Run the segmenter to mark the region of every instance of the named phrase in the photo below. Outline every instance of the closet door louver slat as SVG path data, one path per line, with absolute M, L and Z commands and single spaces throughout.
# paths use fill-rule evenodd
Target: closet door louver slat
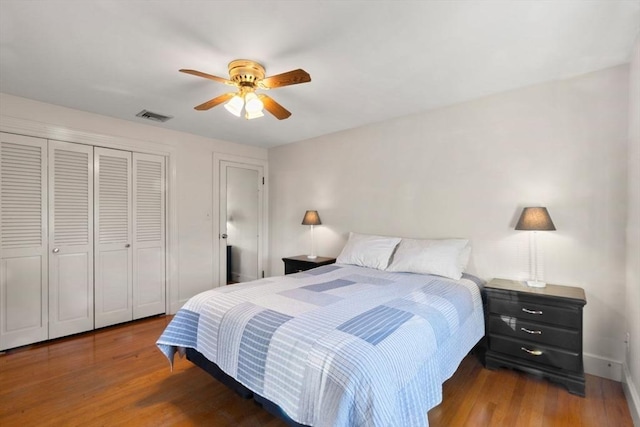
M 136 190 L 136 242 L 153 241 L 157 241 L 162 240 L 164 227 L 163 218 L 163 166 L 161 157 L 158 162 L 152 162 L 144 160 L 137 160 L 136 165 L 137 172 L 136 177 L 137 181 Z
M 99 214 L 101 226 L 99 232 L 99 238 L 100 244 L 125 243 L 129 241 L 130 226 L 129 203 L 130 196 L 129 189 L 130 159 L 121 157 L 112 157 L 104 155 L 100 157 L 100 183 L 99 187 L 100 201 L 100 207 Z
M 3 141 L 1 157 L 2 183 L 1 192 L 2 208 L 2 218 L 1 243 L 3 249 L 39 247 L 43 246 L 43 198 L 42 187 L 44 183 L 42 175 L 43 161 L 41 152 L 44 147 L 18 144 Z M 27 216 L 21 214 L 28 211 L 33 215 Z
M 89 198 L 89 185 L 88 178 L 90 169 L 88 153 L 80 153 L 56 148 L 54 152 L 54 177 L 55 181 L 54 190 L 55 203 L 53 208 L 55 217 L 54 226 L 54 245 L 68 244 L 73 245 L 87 245 L 90 241 L 89 224 L 92 208 Z M 65 161 L 75 165 L 73 169 L 59 166 Z M 71 225 L 65 227 L 65 223 Z M 73 220 L 68 222 L 69 218 Z

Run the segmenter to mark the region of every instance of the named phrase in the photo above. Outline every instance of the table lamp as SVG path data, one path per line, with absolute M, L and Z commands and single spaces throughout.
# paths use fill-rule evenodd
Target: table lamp
M 537 231 L 552 231 L 556 230 L 554 225 L 546 208 L 544 207 L 525 207 L 522 212 L 515 228 L 517 230 L 524 230 L 533 232 L 530 237 L 533 243 L 529 248 L 533 247 L 531 256 L 533 260 L 533 279 L 526 281 L 527 285 L 531 287 L 543 288 L 547 285 L 545 282 L 538 280 L 538 272 L 537 235 L 536 237 Z
M 312 259 L 318 258 L 315 254 L 314 239 L 314 225 L 320 225 L 322 224 L 317 211 L 315 210 L 307 210 L 304 216 L 302 221 L 302 225 L 309 225 L 311 228 L 311 239 L 312 243 L 311 250 L 311 254 L 306 257 Z

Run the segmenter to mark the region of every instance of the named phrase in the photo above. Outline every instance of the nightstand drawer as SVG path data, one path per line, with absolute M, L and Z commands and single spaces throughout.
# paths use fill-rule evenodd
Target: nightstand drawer
M 547 324 L 530 322 L 513 317 L 503 315 L 491 314 L 489 318 L 488 330 L 491 335 L 496 334 L 508 336 L 514 338 L 558 347 L 573 351 L 579 352 L 581 348 L 581 336 L 578 330 L 555 327 Z
M 291 274 L 300 272 L 308 270 L 314 267 L 315 266 L 310 266 L 309 263 L 302 261 L 289 261 L 285 263 L 285 274 Z
M 505 315 L 531 321 L 565 326 L 569 328 L 580 329 L 582 317 L 581 313 L 578 309 L 567 307 L 559 307 L 542 304 L 534 300 L 518 300 L 517 298 L 509 300 L 501 298 L 489 298 L 489 312 L 501 315 Z
M 580 353 L 567 351 L 561 349 L 521 340 L 516 340 L 499 336 L 489 336 L 491 350 L 534 362 L 544 364 L 549 366 L 572 371 L 582 371 L 582 362 Z

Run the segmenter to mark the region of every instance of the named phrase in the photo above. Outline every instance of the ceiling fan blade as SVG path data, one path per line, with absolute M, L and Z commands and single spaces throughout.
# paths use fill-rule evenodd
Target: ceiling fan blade
M 224 78 L 212 75 L 198 71 L 194 70 L 186 69 L 181 69 L 178 71 L 185 73 L 200 77 L 206 78 L 211 80 L 229 85 L 234 86 L 235 84 L 234 82 Z
M 261 88 L 266 89 L 276 88 L 291 85 L 309 82 L 311 81 L 310 75 L 305 71 L 301 69 L 291 71 L 269 77 L 263 79 L 258 82 L 258 86 Z
M 292 114 L 278 103 L 268 96 L 264 94 L 259 94 L 258 97 L 263 102 L 264 108 L 278 119 L 281 120 L 288 118 Z
M 210 109 L 230 99 L 237 94 L 233 93 L 226 93 L 197 106 L 193 108 L 200 111 L 210 110 L 208 109 Z

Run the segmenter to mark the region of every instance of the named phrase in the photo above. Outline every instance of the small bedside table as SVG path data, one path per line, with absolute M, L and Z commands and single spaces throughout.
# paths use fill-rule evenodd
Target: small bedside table
M 318 257 L 314 259 L 310 259 L 305 255 L 301 255 L 297 256 L 289 257 L 282 258 L 285 266 L 285 274 L 289 274 L 296 273 L 304 271 L 321 266 L 335 263 L 336 259 L 337 258 L 323 257 L 318 256 Z
M 585 386 L 582 349 L 583 323 L 582 311 L 586 301 L 584 290 L 578 287 L 569 287 L 549 284 L 546 288 L 530 288 L 524 282 L 501 279 L 494 279 L 485 286 L 488 304 L 488 314 L 486 320 L 486 333 L 488 340 L 488 349 L 486 355 L 486 367 L 490 369 L 508 367 L 543 376 L 568 388 L 570 393 L 585 396 Z

